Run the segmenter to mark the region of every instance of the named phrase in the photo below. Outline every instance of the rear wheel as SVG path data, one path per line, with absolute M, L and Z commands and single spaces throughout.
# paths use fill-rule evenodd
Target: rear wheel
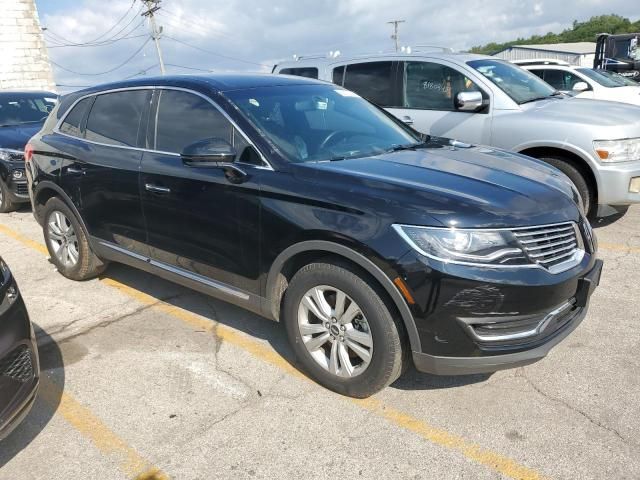
M 6 184 L 0 179 L 0 213 L 6 213 L 14 211 L 17 209 L 17 204 L 11 201 L 9 194 L 9 190 Z
M 43 228 L 46 245 L 52 260 L 61 274 L 68 278 L 75 280 L 85 280 L 95 277 L 104 271 L 105 265 L 92 251 L 85 233 L 71 209 L 60 199 L 55 197 L 48 200 L 44 208 L 44 217 Z
M 304 267 L 293 277 L 285 294 L 284 319 L 289 339 L 298 359 L 310 375 L 323 386 L 342 394 L 359 398 L 368 397 L 395 381 L 401 375 L 404 360 L 403 353 L 404 343 L 402 326 L 394 316 L 375 287 L 349 266 L 329 263 L 314 263 Z
M 582 172 L 568 160 L 561 157 L 541 157 L 539 159 L 561 170 L 572 182 L 580 194 L 584 211 L 587 216 L 594 216 L 596 208 L 595 201 L 595 193 L 590 186 Z

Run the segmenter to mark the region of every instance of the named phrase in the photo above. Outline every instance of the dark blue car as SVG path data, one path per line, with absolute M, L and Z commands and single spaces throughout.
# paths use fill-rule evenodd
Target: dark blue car
M 24 172 L 24 148 L 29 139 L 42 128 L 44 121 L 57 102 L 57 95 L 53 93 L 44 91 L 8 91 L 0 93 L 0 214 L 15 210 L 19 204 L 29 202 L 26 179 Z

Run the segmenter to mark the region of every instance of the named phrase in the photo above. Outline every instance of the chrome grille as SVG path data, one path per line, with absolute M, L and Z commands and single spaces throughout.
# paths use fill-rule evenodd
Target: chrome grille
M 514 234 L 531 260 L 545 267 L 549 268 L 571 259 L 581 244 L 574 223 L 570 222 L 551 226 L 529 227 L 513 230 Z

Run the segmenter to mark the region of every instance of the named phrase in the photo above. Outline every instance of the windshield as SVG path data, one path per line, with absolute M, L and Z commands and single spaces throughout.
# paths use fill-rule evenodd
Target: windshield
M 333 160 L 369 156 L 392 150 L 396 147 L 422 143 L 417 134 L 402 126 L 379 109 L 354 93 L 333 85 L 295 85 L 233 91 L 224 93 L 255 126 L 260 132 L 268 138 L 289 161 L 294 162 Z
M 52 94 L 47 96 L 34 94 L 4 93 L 0 93 L 0 127 L 40 122 L 44 121 L 57 102 L 56 96 Z
M 577 68 L 576 70 L 581 73 L 603 86 L 609 88 L 615 88 L 620 87 L 626 85 L 620 81 L 608 76 L 603 74 L 603 72 L 588 68 Z
M 591 70 L 595 73 L 599 74 L 623 85 L 624 86 L 634 86 L 638 87 L 640 84 L 637 82 L 618 73 L 610 71 L 602 70 Z
M 544 99 L 556 94 L 556 90 L 538 77 L 530 72 L 510 63 L 504 61 L 489 59 L 483 59 L 466 62 L 470 66 L 479 72 L 502 90 L 518 104 Z

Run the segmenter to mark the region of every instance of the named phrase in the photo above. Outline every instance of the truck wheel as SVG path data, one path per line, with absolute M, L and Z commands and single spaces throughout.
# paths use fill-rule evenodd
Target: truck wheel
M 48 200 L 44 208 L 43 221 L 43 228 L 46 245 L 52 261 L 63 276 L 73 280 L 86 280 L 97 276 L 104 271 L 106 266 L 92 251 L 85 233 L 82 227 L 73 212 L 66 203 L 56 196 Z
M 17 204 L 11 201 L 9 197 L 9 190 L 5 183 L 0 179 L 0 213 L 6 213 L 14 211 L 17 209 Z
M 298 359 L 310 376 L 325 387 L 344 395 L 359 398 L 365 398 L 379 391 L 397 379 L 401 374 L 406 358 L 403 354 L 406 350 L 403 328 L 373 285 L 348 265 L 328 263 L 314 263 L 305 266 L 294 275 L 285 294 L 284 305 L 284 320 L 289 340 Z
M 561 157 L 541 157 L 539 159 L 561 170 L 572 182 L 580 194 L 584 211 L 587 216 L 591 216 L 596 212 L 595 197 L 595 192 L 590 187 L 582 173 L 568 160 Z

